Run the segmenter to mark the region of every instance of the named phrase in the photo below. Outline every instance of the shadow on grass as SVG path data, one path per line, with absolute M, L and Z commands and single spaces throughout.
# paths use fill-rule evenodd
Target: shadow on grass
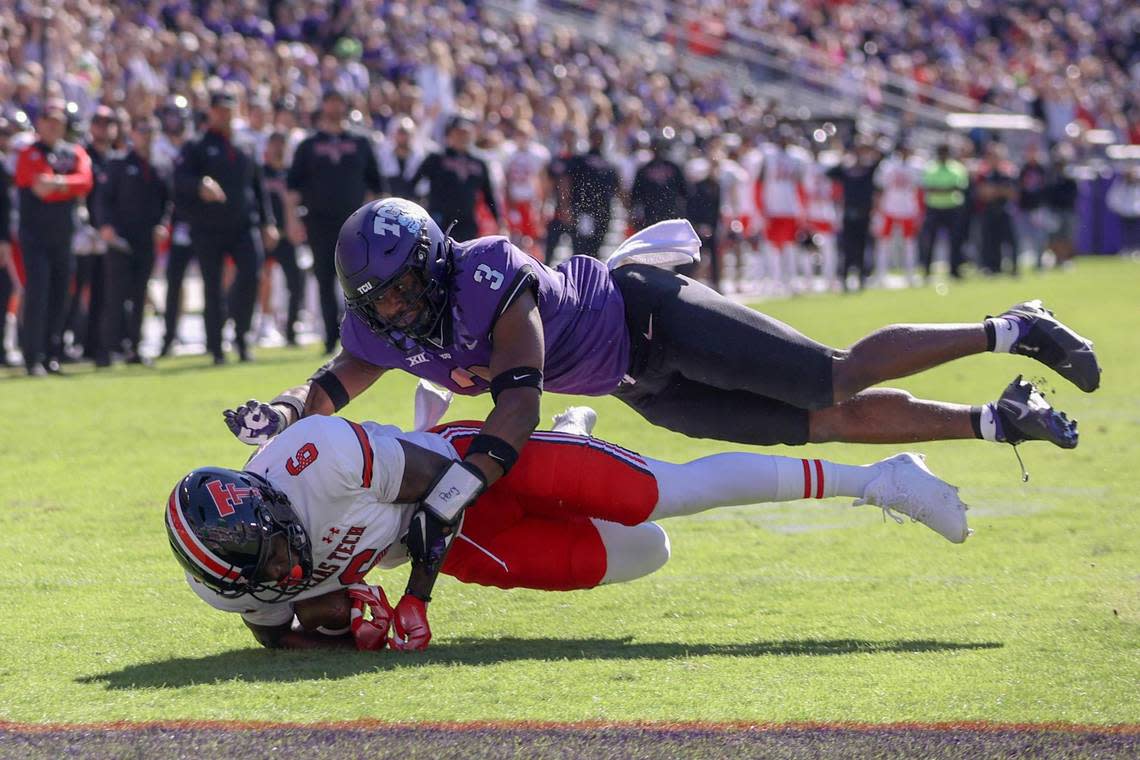
M 925 653 L 1002 648 L 1001 642 L 954 642 L 931 640 L 897 640 L 875 641 L 852 639 L 826 640 L 811 639 L 767 641 L 731 644 L 691 644 L 667 642 L 634 642 L 630 639 L 482 638 L 461 638 L 435 644 L 424 653 L 360 653 L 342 650 L 294 651 L 272 651 L 261 649 L 234 650 L 198 658 L 186 657 L 129 666 L 123 669 L 76 679 L 80 683 L 104 684 L 108 689 L 163 687 L 170 688 L 232 680 L 278 682 L 344 678 L 363 673 L 436 665 L 484 665 L 515 661 L 626 660 L 668 660 L 710 656 L 735 657 L 794 656 L 824 656 L 858 654 Z

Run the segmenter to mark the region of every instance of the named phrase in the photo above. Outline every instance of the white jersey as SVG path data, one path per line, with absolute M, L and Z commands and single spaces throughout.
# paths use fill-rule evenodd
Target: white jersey
M 804 178 L 804 191 L 807 203 L 807 211 L 806 216 L 809 221 L 829 224 L 834 228 L 838 223 L 837 196 L 837 190 L 835 181 L 827 176 L 825 167 L 818 163 L 812 162 L 807 167 Z
M 754 209 L 754 201 L 752 197 L 752 188 L 753 184 L 746 169 L 736 162 L 730 159 L 721 160 L 719 179 L 724 213 L 731 219 L 735 219 L 750 216 Z
M 398 440 L 404 440 L 453 459 L 459 458 L 453 447 L 439 435 L 428 433 L 404 433 L 395 427 L 372 422 L 354 423 L 339 417 L 312 416 L 296 422 L 266 444 L 249 460 L 244 469 L 262 476 L 287 495 L 311 542 L 314 585 L 288 600 L 275 603 L 262 602 L 250 596 L 223 598 L 187 574 L 191 586 L 201 598 L 218 610 L 240 613 L 248 623 L 265 626 L 285 625 L 293 619 L 292 602 L 320 596 L 361 580 L 372 567 L 393 567 L 407 561 L 406 550 L 398 539 L 406 531 L 416 504 L 396 503 L 404 472 L 404 454 Z
M 917 164 L 903 161 L 897 158 L 892 158 L 883 162 L 877 171 L 875 180 L 882 192 L 879 202 L 879 211 L 887 217 L 902 219 L 913 219 L 919 216 L 920 210 L 919 202 L 922 183 L 922 170 Z
M 507 200 L 512 203 L 534 202 L 538 196 L 538 181 L 551 159 L 549 152 L 542 146 L 536 143 L 531 143 L 524 148 L 510 151 L 505 160 L 504 166 Z
M 760 180 L 762 184 L 761 198 L 763 215 L 768 218 L 800 217 L 804 213 L 799 192 L 806 170 L 807 162 L 790 150 L 782 150 L 775 146 L 770 146 L 764 151 Z

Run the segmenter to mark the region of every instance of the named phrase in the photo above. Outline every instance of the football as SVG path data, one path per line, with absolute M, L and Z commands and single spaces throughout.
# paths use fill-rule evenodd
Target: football
M 294 603 L 294 612 L 302 627 L 309 632 L 321 627 L 332 630 L 338 630 L 348 627 L 350 622 L 350 612 L 352 604 L 346 589 L 340 589 L 317 597 L 305 599 Z

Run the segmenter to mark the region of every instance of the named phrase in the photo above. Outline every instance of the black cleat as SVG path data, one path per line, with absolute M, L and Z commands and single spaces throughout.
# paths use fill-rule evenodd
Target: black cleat
M 1020 374 L 1004 391 L 996 404 L 996 410 L 1000 420 L 999 441 L 1016 445 L 1028 440 L 1048 441 L 1061 448 L 1072 449 L 1078 445 L 1077 421 L 1069 420 L 1066 414 L 1053 409 L 1039 389 L 1033 383 L 1023 380 Z
M 1044 308 L 1040 300 L 1032 300 L 1014 306 L 999 316 L 1018 322 L 1020 335 L 1013 347 L 1013 352 L 1034 358 L 1052 369 L 1086 393 L 1095 391 L 1100 385 L 1101 370 L 1091 341 L 1081 336 L 1054 317 L 1052 312 Z

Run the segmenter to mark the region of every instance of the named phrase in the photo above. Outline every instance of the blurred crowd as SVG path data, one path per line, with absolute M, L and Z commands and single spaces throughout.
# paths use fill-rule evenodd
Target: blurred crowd
M 797 0 L 554 0 L 557 5 L 604 15 L 631 28 L 656 30 L 661 38 L 685 44 L 690 52 L 715 56 L 729 39 L 749 44 L 763 34 L 811 67 L 860 91 L 869 105 L 880 105 L 885 91 L 893 86 L 922 97 L 926 87 L 968 98 L 967 111 L 990 106 L 1039 118 L 1044 123 L 1046 138 L 1053 143 L 1073 136 L 1075 130 L 1108 129 L 1119 142 L 1140 143 L 1140 5 L 1124 0 Z
M 54 5 L 19 1 L 0 8 L 0 266 L 0 301 L 14 316 L 0 337 L 30 376 L 62 372 L 69 361 L 149 363 L 180 348 L 185 274 L 197 271 L 202 287 L 205 350 L 221 365 L 230 350 L 247 362 L 259 342 L 294 342 L 314 332 L 334 351 L 343 307 L 331 263 L 339 223 L 364 200 L 388 194 L 416 198 L 458 239 L 499 232 L 547 263 L 569 254 L 602 256 L 626 234 L 665 218 L 688 217 L 703 239 L 703 263 L 685 272 L 727 292 L 768 295 L 920 283 L 942 257 L 950 277 L 1069 262 L 1079 220 L 1074 163 L 1085 151 L 1077 137 L 1092 128 L 1110 130 L 1118 142 L 1137 142 L 1137 38 L 1122 33 L 1138 14 L 1125 3 L 834 3 L 701 2 L 714 37 L 758 30 L 789 35 L 840 63 L 878 67 L 1042 119 L 1045 133 L 1010 143 L 984 132 L 918 151 L 904 131 L 889 138 L 860 132 L 856 124 L 791 116 L 713 68 L 695 74 L 666 46 L 651 54 L 624 46 L 605 47 L 568 29 L 545 27 L 527 14 L 499 17 L 476 2 L 421 3 L 379 0 L 66 0 Z M 1140 175 L 1122 167 L 1106 198 L 1127 249 L 1140 247 Z M 583 2 L 598 13 L 695 11 L 696 4 Z M 154 351 L 144 350 L 143 318 L 150 308 L 164 319 Z M 1112 6 L 1120 23 L 1098 23 Z

